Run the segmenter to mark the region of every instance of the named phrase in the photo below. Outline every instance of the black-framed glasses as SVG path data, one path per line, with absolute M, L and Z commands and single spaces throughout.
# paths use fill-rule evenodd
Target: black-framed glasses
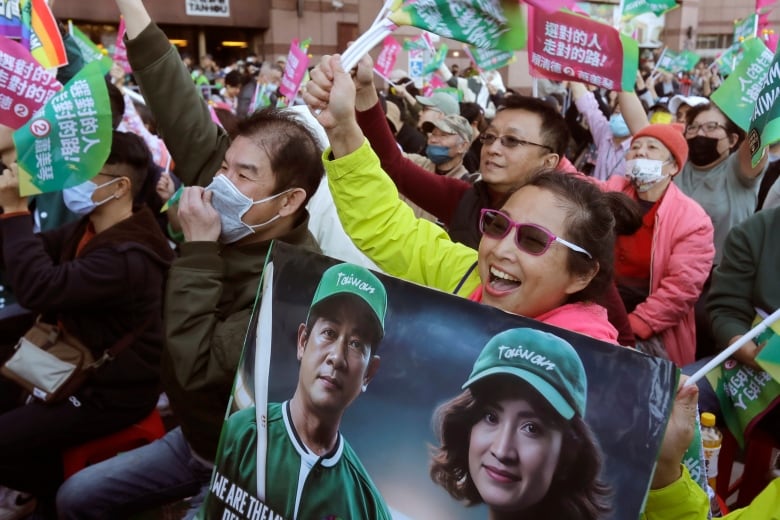
M 572 250 L 586 255 L 592 260 L 592 255 L 586 250 L 555 235 L 545 228 L 536 224 L 515 222 L 507 215 L 500 210 L 488 209 L 481 209 L 479 228 L 483 234 L 496 239 L 502 239 L 514 229 L 516 229 L 515 244 L 521 250 L 532 255 L 539 256 L 544 254 L 553 242 L 558 242 Z
M 553 149 L 549 146 L 520 139 L 510 135 L 504 135 L 500 136 L 490 133 L 484 133 L 479 136 L 480 141 L 483 145 L 490 146 L 498 139 L 502 146 L 509 149 L 512 149 L 518 146 L 526 146 L 530 145 L 543 148 L 553 152 Z
M 695 123 L 688 125 L 685 130 L 686 135 L 690 136 L 694 135 L 698 133 L 699 129 L 703 129 L 704 133 L 708 135 L 714 133 L 720 128 L 727 130 L 726 126 L 717 122 L 712 121 L 699 124 Z

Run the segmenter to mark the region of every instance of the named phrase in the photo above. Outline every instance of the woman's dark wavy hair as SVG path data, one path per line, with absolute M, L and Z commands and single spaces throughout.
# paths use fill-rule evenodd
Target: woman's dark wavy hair
M 592 272 L 594 268 L 598 269 L 596 275 L 584 289 L 569 296 L 567 303 L 597 300 L 606 290 L 613 279 L 615 238 L 616 234 L 631 234 L 641 227 L 641 214 L 637 203 L 625 194 L 617 192 L 604 192 L 594 183 L 580 176 L 562 172 L 552 168 L 541 168 L 527 182 L 511 191 L 505 196 L 504 203 L 518 190 L 527 186 L 534 186 L 551 192 L 561 203 L 561 207 L 567 211 L 565 239 L 587 250 L 593 257 L 589 258 L 584 254 L 567 248 L 567 268 L 573 275 L 586 275 Z
M 434 427 L 440 446 L 432 448 L 431 479 L 446 490 L 456 500 L 463 501 L 469 506 L 484 503 L 469 473 L 468 456 L 471 429 L 484 415 L 486 407 L 507 396 L 505 390 L 509 385 L 495 384 L 498 378 L 513 379 L 512 396 L 522 395 L 549 425 L 564 432 L 559 459 L 550 487 L 542 500 L 530 508 L 522 511 L 522 518 L 569 519 L 596 520 L 610 511 L 611 490 L 608 485 L 599 478 L 602 465 L 601 450 L 591 430 L 578 414 L 569 421 L 562 419 L 532 386 L 513 377 L 498 375 L 477 382 L 454 398 L 438 407 L 434 416 Z

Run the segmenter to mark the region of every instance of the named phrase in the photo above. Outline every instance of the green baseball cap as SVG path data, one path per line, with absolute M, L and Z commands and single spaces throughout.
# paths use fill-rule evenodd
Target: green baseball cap
M 569 420 L 577 413 L 583 418 L 585 414 L 587 389 L 587 378 L 584 367 L 576 351 L 568 342 L 550 333 L 528 328 L 517 328 L 504 331 L 491 338 L 484 347 L 475 363 L 470 376 L 462 388 L 467 388 L 477 381 L 493 375 L 504 374 L 515 376 L 528 383 L 538 391 L 564 419 Z
M 384 285 L 375 275 L 365 268 L 349 263 L 341 263 L 328 268 L 322 275 L 311 303 L 309 313 L 317 305 L 322 303 L 335 296 L 349 294 L 356 296 L 366 303 L 376 319 L 376 327 L 378 331 L 378 338 L 382 338 L 384 334 L 384 321 L 387 309 L 387 295 Z

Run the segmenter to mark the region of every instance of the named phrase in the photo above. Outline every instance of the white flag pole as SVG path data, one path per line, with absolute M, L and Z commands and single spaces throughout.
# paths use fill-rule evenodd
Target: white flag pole
M 719 365 L 748 342 L 762 333 L 772 324 L 776 321 L 780 319 L 780 308 L 766 318 L 735 342 L 687 379 L 683 386 L 689 386 L 694 384 L 708 373 Z

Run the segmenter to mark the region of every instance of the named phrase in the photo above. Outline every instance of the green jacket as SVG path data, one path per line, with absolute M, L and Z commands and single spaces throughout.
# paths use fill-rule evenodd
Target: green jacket
M 710 314 L 714 335 L 719 348 L 724 349 L 732 337 L 744 334 L 750 329 L 756 314 L 755 307 L 771 314 L 780 307 L 780 279 L 777 275 L 780 261 L 780 243 L 777 239 L 777 231 L 780 227 L 780 207 L 760 211 L 734 227 L 727 236 L 723 248 L 723 259 L 713 272 L 712 283 L 707 303 L 707 309 Z
M 691 479 L 687 470 L 683 465 L 683 476 L 675 482 L 664 488 L 650 491 L 644 512 L 640 520 L 707 520 L 709 507 L 709 500 L 705 493 L 698 484 Z M 747 520 L 756 519 L 775 520 L 780 519 L 780 478 L 775 478 L 748 506 L 731 512 L 722 518 L 730 520 Z
M 221 245 L 216 242 L 182 243 L 179 257 L 169 271 L 164 312 L 166 343 L 162 364 L 162 383 L 185 436 L 196 454 L 209 461 L 214 460 L 219 438 L 269 242 L 241 246 Z M 208 185 L 219 168 L 230 143 L 227 133 L 212 121 L 205 103 L 178 54 L 160 29 L 153 22 L 137 38 L 127 41 L 128 57 L 139 85 L 155 118 L 160 132 L 176 165 L 176 172 L 185 185 Z M 308 213 L 304 213 L 296 227 L 278 240 L 320 251 L 308 229 Z
M 382 171 L 379 159 L 366 141 L 360 148 L 347 156 L 330 160 L 330 148 L 322 155 L 331 192 L 341 221 L 346 232 L 357 246 L 386 273 L 447 292 L 452 293 L 469 270 L 477 261 L 477 251 L 463 244 L 453 242 L 445 230 L 431 221 L 416 218 L 411 207 L 400 200 L 394 182 Z M 478 273 L 474 268 L 456 293 L 467 297 L 481 284 Z

